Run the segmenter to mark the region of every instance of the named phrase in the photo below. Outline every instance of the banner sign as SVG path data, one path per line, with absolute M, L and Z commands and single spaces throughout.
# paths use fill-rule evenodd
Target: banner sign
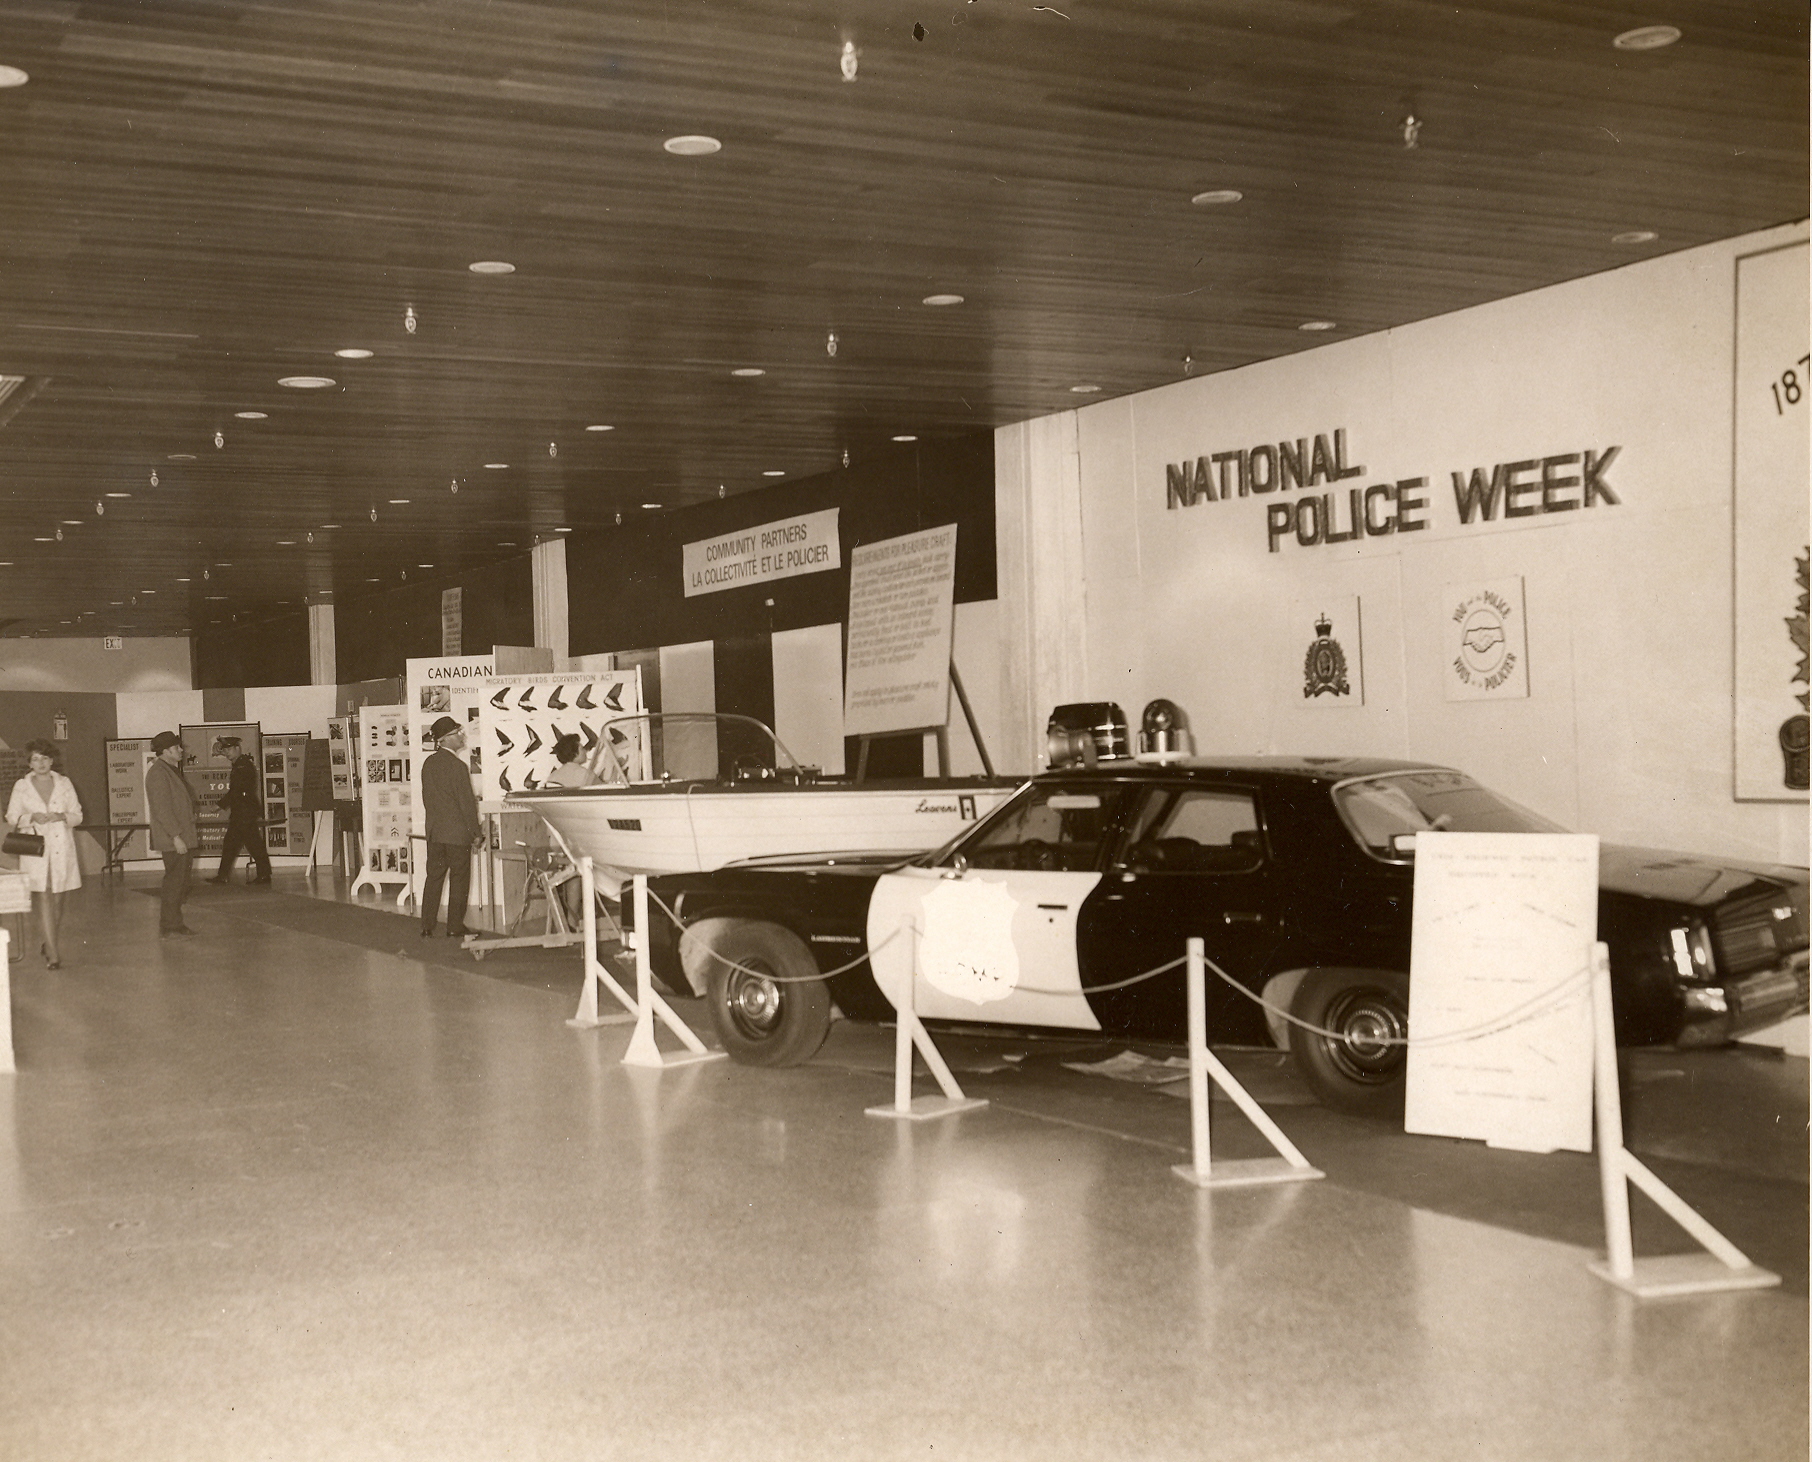
M 1412 1133 L 1482 1139 L 1492 1145 L 1534 1152 L 1591 1150 L 1593 1050 L 1588 962 L 1597 933 L 1598 840 L 1595 835 L 1422 832 L 1416 833 L 1405 1130 Z
M 682 564 L 685 597 L 689 597 L 841 568 L 838 509 L 826 509 L 776 521 L 683 545 Z
M 1752 800 L 1806 801 L 1808 796 L 1808 607 L 1809 603 L 1808 420 L 1812 413 L 1812 349 L 1808 342 L 1808 246 L 1803 244 L 1736 260 L 1736 353 L 1734 432 L 1735 797 Z
M 949 677 L 952 636 L 956 528 L 953 524 L 857 548 L 851 555 L 844 735 L 868 735 L 945 725 L 948 717 Z
M 564 734 L 580 737 L 579 762 L 590 765 L 602 744 L 610 747 L 596 761 L 601 782 L 651 781 L 647 720 L 621 720 L 642 710 L 640 667 L 617 671 L 523 673 L 488 678 L 480 687 L 479 741 L 484 748 L 481 760 L 473 753 L 474 764 L 481 766 L 479 802 L 498 803 L 507 792 L 537 789 L 558 766 L 553 744 Z

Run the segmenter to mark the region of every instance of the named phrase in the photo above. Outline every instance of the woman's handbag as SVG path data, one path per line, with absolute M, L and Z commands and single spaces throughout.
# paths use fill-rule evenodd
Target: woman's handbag
M 43 857 L 45 850 L 45 840 L 41 834 L 10 830 L 0 842 L 0 852 L 17 856 Z

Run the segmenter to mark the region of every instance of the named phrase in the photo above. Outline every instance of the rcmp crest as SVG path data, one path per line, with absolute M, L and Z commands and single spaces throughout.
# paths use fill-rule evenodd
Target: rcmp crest
M 1316 638 L 1311 644 L 1305 657 L 1303 694 L 1305 699 L 1323 695 L 1346 696 L 1351 693 L 1345 654 L 1339 642 L 1332 637 L 1332 625 L 1324 612 L 1315 622 Z

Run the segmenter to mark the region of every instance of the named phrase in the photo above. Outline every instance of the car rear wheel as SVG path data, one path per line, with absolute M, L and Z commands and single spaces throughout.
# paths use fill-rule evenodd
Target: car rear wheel
M 829 1030 L 832 1003 L 809 950 L 791 931 L 774 924 L 736 921 L 720 926 L 709 941 L 713 957 L 707 979 L 707 1002 L 712 1025 L 725 1051 L 738 1061 L 751 1065 L 779 1066 L 802 1063 L 820 1048 Z
M 1408 1025 L 1408 975 L 1394 971 L 1319 969 L 1306 974 L 1297 990 L 1291 1013 L 1317 1030 L 1290 1025 L 1290 1047 L 1296 1064 L 1320 1102 L 1333 1109 L 1360 1116 L 1399 1117 L 1403 1111 Z

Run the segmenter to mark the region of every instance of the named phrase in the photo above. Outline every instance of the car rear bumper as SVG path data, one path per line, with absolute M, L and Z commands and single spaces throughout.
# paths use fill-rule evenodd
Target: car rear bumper
M 1718 986 L 1692 988 L 1687 991 L 1684 1023 L 1676 1043 L 1682 1047 L 1720 1044 L 1742 1034 L 1772 1024 L 1807 1007 L 1812 955 L 1803 950 L 1779 965 Z

